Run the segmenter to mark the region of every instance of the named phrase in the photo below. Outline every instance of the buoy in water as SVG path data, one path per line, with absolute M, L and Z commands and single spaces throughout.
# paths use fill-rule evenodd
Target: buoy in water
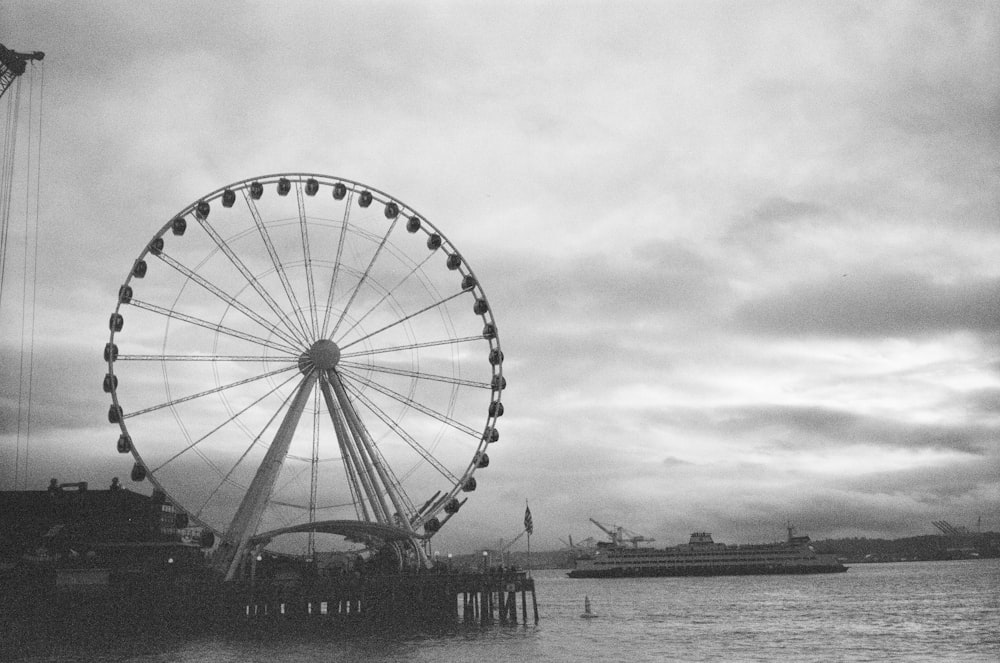
M 584 612 L 579 616 L 586 619 L 595 618 L 599 616 L 592 612 L 591 603 L 589 596 L 585 596 L 584 608 Z

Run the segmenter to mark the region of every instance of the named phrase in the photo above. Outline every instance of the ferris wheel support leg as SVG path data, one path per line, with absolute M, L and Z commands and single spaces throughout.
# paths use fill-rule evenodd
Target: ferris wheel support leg
M 393 507 L 401 520 L 408 524 L 408 514 L 394 487 L 390 477 L 378 461 L 374 448 L 374 444 L 349 399 L 345 390 L 336 373 L 332 371 L 329 374 L 330 383 L 353 438 L 363 452 L 362 456 L 367 466 L 373 468 L 380 480 L 382 487 L 392 503 Z
M 249 541 L 258 526 L 289 448 L 294 433 L 317 380 L 317 371 L 312 371 L 303 378 L 285 416 L 236 513 L 223 538 L 223 542 L 216 554 L 215 568 L 224 572 L 227 582 L 235 577 L 241 561 L 247 551 Z
M 330 387 L 329 380 L 325 376 L 320 381 L 320 389 L 323 395 L 330 415 L 333 422 L 340 447 L 350 459 L 351 466 L 356 469 L 355 474 L 360 485 L 355 484 L 355 492 L 366 496 L 368 502 L 375 513 L 375 521 L 381 524 L 391 524 L 390 512 L 381 491 L 377 490 L 378 481 L 373 469 L 359 457 L 359 451 L 351 436 L 342 410 Z M 367 516 L 367 510 L 362 501 L 362 506 Z
M 351 436 L 356 443 L 367 471 L 374 470 L 380 480 L 382 488 L 389 498 L 398 516 L 398 522 L 386 523 L 404 528 L 409 531 L 412 537 L 411 541 L 422 565 L 429 566 L 429 560 L 423 551 L 422 547 L 416 544 L 416 535 L 412 528 L 410 514 L 399 494 L 388 473 L 379 461 L 370 436 L 353 406 L 338 376 L 335 371 L 329 371 L 328 376 L 330 385 L 350 430 Z

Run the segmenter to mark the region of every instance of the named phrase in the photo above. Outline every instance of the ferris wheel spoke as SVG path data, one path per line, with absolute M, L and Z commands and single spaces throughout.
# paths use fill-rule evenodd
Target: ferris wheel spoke
M 328 338 L 327 331 L 330 321 L 336 289 L 336 284 L 340 270 L 347 231 L 349 227 L 350 213 L 354 196 L 353 191 L 349 191 L 347 195 L 343 219 L 342 220 L 340 234 L 338 240 L 336 255 L 332 272 L 320 338 Z
M 305 463 L 311 462 L 313 456 L 310 456 L 290 453 L 285 456 L 290 460 L 300 461 Z M 337 461 L 341 460 L 339 457 L 337 458 L 317 459 L 317 463 L 321 464 L 324 463 Z
M 188 452 L 194 450 L 196 451 L 198 446 L 216 434 L 226 426 L 236 421 L 239 417 L 258 405 L 267 398 L 292 381 L 297 376 L 293 375 L 288 378 L 260 396 L 240 410 L 234 413 L 202 436 L 168 458 L 156 467 L 150 468 L 150 471 L 155 474 Z M 253 444 L 252 443 L 244 454 L 248 453 Z M 254 437 L 255 441 L 259 435 Z
M 237 387 L 285 372 L 290 370 L 297 369 L 297 365 L 293 365 L 284 367 L 210 389 L 194 394 L 175 399 L 153 406 L 129 413 L 124 414 L 122 418 L 130 418 L 139 416 L 168 407 L 172 407 L 179 404 L 228 390 Z
M 299 510 L 308 510 L 309 507 L 294 503 L 280 500 L 273 499 L 269 501 L 271 505 L 279 506 Z M 286 524 L 290 524 L 291 520 L 285 519 Z
M 381 240 L 370 261 L 355 285 L 350 297 L 342 309 L 340 315 L 329 336 L 332 339 L 337 333 L 337 331 L 350 310 L 354 300 L 367 280 L 372 270 L 383 250 L 398 221 L 399 216 L 396 216 L 383 235 Z
M 229 245 L 206 219 L 196 214 L 195 217 L 209 236 L 251 287 L 262 299 L 279 321 L 283 323 L 287 330 L 304 344 L 308 343 L 308 337 L 304 335 L 303 330 L 297 329 L 289 320 L 286 314 L 274 299 L 268 290 L 262 286 L 258 280 Z
M 491 389 L 491 384 L 486 382 L 467 380 L 450 376 L 439 375 L 418 371 L 414 371 L 394 368 L 372 364 L 365 364 L 341 361 L 338 365 L 357 370 L 368 370 L 376 372 L 402 376 L 425 380 L 437 381 L 455 385 L 486 389 Z
M 302 242 L 304 263 L 311 322 L 312 337 L 317 337 L 319 330 L 316 295 L 307 220 L 301 182 L 296 182 L 296 193 L 298 208 L 300 231 Z
M 221 477 L 223 474 L 223 470 L 214 462 L 206 455 L 200 450 L 195 449 L 194 453 L 204 462 L 217 474 Z
M 385 294 L 362 315 L 356 319 L 354 323 L 347 329 L 343 332 L 342 336 L 347 336 L 373 312 L 381 305 L 412 276 L 416 273 L 433 257 L 434 253 L 429 253 L 421 263 L 415 264 L 408 274 L 401 279 L 396 285 L 386 291 Z
M 403 484 L 395 474 L 390 463 L 388 463 L 376 445 L 373 452 L 379 460 L 387 475 L 389 477 L 387 485 L 391 488 L 389 494 L 395 498 L 394 503 L 403 505 L 397 507 L 397 513 L 406 520 L 406 524 L 412 529 L 413 517 L 416 512 L 416 508 L 406 491 Z
M 483 340 L 483 336 L 478 336 L 459 337 L 440 340 L 386 347 L 382 348 L 368 349 L 352 352 L 342 352 L 341 358 L 355 358 L 378 354 L 389 353 L 426 348 L 444 345 L 450 345 L 471 342 L 479 342 Z
M 432 466 L 445 478 L 453 483 L 457 483 L 458 477 L 442 464 L 426 449 L 402 428 L 381 408 L 354 386 L 347 382 L 346 387 L 356 401 L 361 403 L 387 426 L 401 439 L 408 445 L 426 462 Z
M 266 320 L 252 309 L 210 282 L 172 257 L 161 251 L 157 256 L 168 265 L 218 298 L 229 306 L 239 311 L 266 330 L 278 336 L 291 346 L 297 345 L 299 341 L 275 324 Z
M 250 212 L 261 238 L 270 257 L 273 266 L 277 274 L 298 323 L 301 336 L 310 337 L 308 324 L 302 314 L 300 305 L 286 273 L 283 262 L 280 258 L 274 246 L 273 242 L 256 206 L 248 191 L 244 189 L 243 194 Z
M 163 307 L 136 299 L 132 299 L 129 303 L 136 307 L 174 319 L 198 326 L 229 336 L 243 340 L 278 351 L 295 354 L 297 350 L 293 347 L 285 345 L 228 327 Z
M 222 363 L 237 362 L 250 362 L 277 361 L 296 362 L 297 358 L 293 355 L 288 355 L 269 357 L 263 357 L 259 355 L 189 355 L 167 354 L 131 355 L 119 354 L 116 361 L 139 361 L 162 362 L 218 362 Z
M 232 475 L 244 462 L 253 448 L 262 443 L 261 439 L 266 431 L 271 427 L 280 414 L 289 403 L 293 396 L 289 395 L 281 406 L 277 409 L 245 448 L 241 454 L 206 497 L 196 512 L 196 516 L 199 517 L 221 488 L 228 483 L 244 491 L 248 490 L 248 487 L 232 479 Z M 222 425 L 235 419 L 239 415 L 235 415 Z M 255 402 L 243 410 L 244 412 L 257 403 Z M 291 381 L 295 377 L 293 376 L 283 384 Z M 280 386 L 271 391 L 277 391 Z
M 290 515 L 284 515 L 280 513 L 273 513 L 272 516 L 280 523 L 278 528 L 292 526 L 295 522 Z M 276 501 L 271 501 L 270 504 L 278 506 L 292 506 L 294 505 L 289 505 Z
M 350 377 L 353 381 L 371 388 L 396 401 L 413 408 L 432 418 L 437 420 L 459 431 L 478 438 L 482 433 L 461 422 L 456 420 L 445 414 L 428 407 L 406 396 L 351 371 L 342 371 L 338 372 L 346 377 Z
M 397 326 L 427 312 L 435 309 L 458 297 L 464 295 L 465 291 L 460 291 L 403 317 L 377 330 L 343 345 L 339 347 L 343 350 L 373 337 Z
M 302 475 L 311 467 L 307 465 L 293 473 L 281 484 L 276 486 L 273 494 L 278 495 L 282 494 L 293 484 L 297 484 L 302 485 L 301 480 Z M 272 497 L 269 501 L 270 504 L 304 510 L 311 510 L 310 506 L 279 499 Z M 286 456 L 286 459 L 290 457 Z

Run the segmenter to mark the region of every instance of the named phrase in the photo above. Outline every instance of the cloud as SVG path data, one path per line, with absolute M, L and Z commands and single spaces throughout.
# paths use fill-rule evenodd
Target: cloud
M 811 217 L 824 213 L 824 206 L 813 203 L 789 200 L 781 197 L 774 197 L 765 200 L 752 212 L 752 221 L 759 223 L 777 223 L 786 222 L 805 217 Z
M 972 455 L 985 455 L 993 449 L 996 432 L 995 426 L 988 424 L 973 426 L 965 422 L 950 424 L 901 421 L 863 415 L 853 412 L 817 406 L 795 406 L 759 405 L 750 407 L 719 411 L 720 429 L 735 432 L 752 433 L 756 431 L 768 432 L 771 440 L 767 446 L 777 451 L 792 452 L 818 446 L 834 448 L 843 445 L 858 445 L 881 446 L 915 450 L 924 449 L 950 450 Z
M 872 265 L 870 272 L 851 271 L 825 280 L 792 284 L 784 290 L 746 301 L 736 310 L 733 320 L 736 326 L 749 331 L 788 336 L 843 336 L 864 337 L 905 336 L 970 331 L 992 338 L 1000 327 L 1000 308 L 997 304 L 997 294 L 1000 290 L 1000 279 L 973 280 L 956 283 L 938 283 L 931 274 L 887 273 Z
M 930 520 L 997 508 L 994 447 L 997 433 L 1000 194 L 994 185 L 1000 85 L 993 74 L 1000 24 L 991 4 L 866 6 L 802 3 L 780 5 L 637 3 L 588 11 L 561 3 L 440 5 L 432 12 L 395 1 L 351 9 L 320 3 L 293 3 L 276 13 L 270 5 L 118 2 L 60 7 L 17 1 L 4 6 L 0 43 L 47 51 L 32 455 L 38 476 L 79 474 L 98 485 L 130 462 L 113 451 L 100 356 L 115 295 L 135 256 L 173 214 L 206 193 L 233 181 L 269 172 L 322 172 L 370 183 L 418 208 L 453 241 L 484 286 L 499 325 L 509 386 L 492 463 L 459 516 L 442 533 L 442 545 L 473 546 L 518 532 L 525 497 L 531 500 L 539 545 L 558 545 L 556 536 L 599 534 L 590 517 L 674 542 L 701 528 L 731 542 L 782 538 L 786 519 L 817 538 L 835 533 L 904 534 L 925 531 Z M 2 302 L 4 451 L 12 449 L 19 329 L 6 291 Z

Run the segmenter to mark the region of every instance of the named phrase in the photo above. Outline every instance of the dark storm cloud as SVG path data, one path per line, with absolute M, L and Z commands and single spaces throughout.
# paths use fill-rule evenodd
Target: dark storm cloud
M 998 432 L 995 426 L 962 424 L 926 424 L 903 422 L 823 407 L 762 405 L 754 407 L 717 411 L 720 420 L 720 429 L 732 431 L 771 431 L 773 440 L 763 446 L 779 452 L 852 444 L 911 449 L 946 449 L 974 455 L 984 455 L 994 448 Z
M 996 477 L 1000 469 L 1000 461 L 994 457 L 948 464 L 938 467 L 875 473 L 841 480 L 817 488 L 817 504 L 824 504 L 828 509 L 811 508 L 804 503 L 802 507 L 812 512 L 811 519 L 824 524 L 829 536 L 857 536 L 859 532 L 872 536 L 911 536 L 916 533 L 936 533 L 930 523 L 937 519 L 947 519 L 957 524 L 973 524 L 977 515 L 989 513 L 997 498 Z
M 824 224 L 835 223 L 839 212 L 818 202 L 806 200 L 794 200 L 778 195 L 761 199 L 747 212 L 738 216 L 722 235 L 721 241 L 723 246 L 737 254 L 745 254 L 762 263 L 770 263 L 769 254 L 779 258 L 781 253 L 774 253 L 782 244 L 804 233 L 816 233 Z
M 883 273 L 875 266 L 868 271 L 852 268 L 849 273 L 833 274 L 828 279 L 792 285 L 783 290 L 770 293 L 746 302 L 735 311 L 733 321 L 735 327 L 750 332 L 781 336 L 835 336 L 858 337 L 904 336 L 965 331 L 974 331 L 994 340 L 1000 328 L 1000 277 L 951 283 L 937 283 L 932 275 L 924 273 Z
M 772 509 L 785 515 L 784 521 L 796 526 L 798 533 L 810 535 L 814 539 L 836 538 L 858 536 L 894 538 L 933 532 L 930 522 L 935 516 L 930 514 L 925 505 L 904 495 L 893 495 L 882 493 L 866 495 L 821 489 L 800 493 L 800 499 L 782 504 L 772 504 Z M 739 526 L 739 519 L 733 525 Z
M 994 448 L 991 454 L 982 457 L 964 458 L 934 467 L 924 467 L 886 472 L 878 472 L 850 478 L 837 482 L 836 488 L 847 493 L 871 495 L 907 495 L 917 502 L 931 505 L 940 499 L 954 500 L 975 497 L 979 500 L 986 499 L 989 492 L 996 490 L 996 478 L 1000 473 L 1000 456 Z
M 559 322 L 558 328 L 569 335 L 605 329 L 620 331 L 641 322 L 649 322 L 656 326 L 669 326 L 687 315 L 695 302 L 705 302 L 718 295 L 718 277 L 709 263 L 682 243 L 658 240 L 637 244 L 627 230 L 609 237 L 605 250 L 565 256 L 557 252 L 548 254 L 532 250 L 503 256 L 501 262 L 486 257 L 484 273 L 492 274 L 492 280 L 503 286 L 496 297 L 502 309 L 510 308 L 510 316 L 531 317 L 538 321 Z
M 612 254 L 592 253 L 577 256 L 545 255 L 533 251 L 505 256 L 501 263 L 488 256 L 480 273 L 491 275 L 490 297 L 498 316 L 502 341 L 509 350 L 511 381 L 524 369 L 533 373 L 531 383 L 518 386 L 543 394 L 553 389 L 585 384 L 610 386 L 644 379 L 653 366 L 663 368 L 678 350 L 670 340 L 682 329 L 701 324 L 690 319 L 691 309 L 706 305 L 718 292 L 710 265 L 680 243 L 658 241 L 631 248 L 626 235 Z

